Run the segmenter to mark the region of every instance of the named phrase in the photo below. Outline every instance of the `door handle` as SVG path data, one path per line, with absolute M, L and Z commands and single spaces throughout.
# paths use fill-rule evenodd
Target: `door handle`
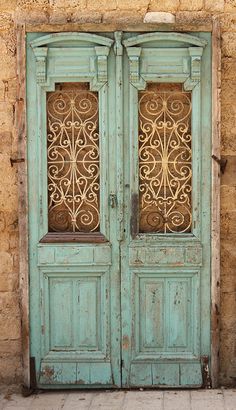
M 109 203 L 111 207 L 111 208 L 115 208 L 117 205 L 117 195 L 114 193 L 110 193 L 109 199 Z

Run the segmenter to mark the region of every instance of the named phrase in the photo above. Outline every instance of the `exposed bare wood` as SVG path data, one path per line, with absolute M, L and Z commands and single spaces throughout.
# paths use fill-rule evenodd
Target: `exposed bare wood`
M 42 243 L 69 243 L 73 242 L 84 243 L 100 243 L 109 242 L 103 234 L 94 232 L 95 233 L 70 233 L 66 232 L 64 233 L 49 233 L 44 236 L 40 241 Z
M 216 160 L 212 160 L 212 270 L 211 293 L 211 299 L 212 303 L 211 308 L 211 365 L 212 387 L 218 387 L 219 363 L 219 325 L 220 303 L 220 167 Z M 212 155 L 220 159 L 220 97 L 221 75 L 221 60 L 220 37 L 220 23 L 217 18 L 213 20 L 212 45 Z
M 131 32 L 141 32 L 164 31 L 175 31 L 200 32 L 205 31 L 212 32 L 212 22 L 201 22 L 200 20 L 197 26 L 195 21 L 191 24 L 146 24 L 142 23 L 134 25 L 114 23 L 115 24 L 93 23 L 86 23 L 82 24 L 72 23 L 59 24 L 55 25 L 47 24 L 26 24 L 26 32 L 67 32 L 71 31 L 80 32 L 112 32 L 116 31 Z
M 15 129 L 18 139 L 18 157 L 26 160 L 18 163 L 19 204 L 19 266 L 20 272 L 19 276 L 20 284 L 20 299 L 21 307 L 22 329 L 22 344 L 23 366 L 23 382 L 26 387 L 30 387 L 29 352 L 29 317 L 28 272 L 28 211 L 27 178 L 27 153 L 26 130 L 26 113 L 25 109 L 26 101 L 26 88 L 25 75 L 26 71 L 25 66 L 25 28 L 23 24 L 16 27 L 17 35 L 17 96 L 15 116 Z

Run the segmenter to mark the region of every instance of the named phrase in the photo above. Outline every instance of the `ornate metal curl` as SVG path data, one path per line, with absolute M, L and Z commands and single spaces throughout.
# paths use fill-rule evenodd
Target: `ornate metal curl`
M 99 182 L 99 144 L 98 121 L 98 97 L 96 91 L 76 90 L 57 91 L 48 93 L 47 102 L 47 107 L 48 177 L 48 209 L 49 231 L 60 232 L 93 232 L 99 230 L 99 191 L 100 187 Z
M 172 233 L 177 232 L 191 232 L 192 219 L 191 198 L 192 185 L 191 181 L 192 177 L 191 127 L 191 93 L 179 91 L 170 91 L 145 91 L 139 92 L 139 228 L 140 232 Z

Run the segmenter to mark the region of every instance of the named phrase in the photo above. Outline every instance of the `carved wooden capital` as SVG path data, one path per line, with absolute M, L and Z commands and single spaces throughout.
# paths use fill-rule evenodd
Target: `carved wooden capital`
M 37 47 L 33 49 L 36 59 L 36 75 L 37 83 L 41 84 L 46 82 L 46 61 L 48 49 L 47 47 Z
M 184 85 L 184 89 L 187 90 L 191 90 L 200 82 L 201 78 L 201 59 L 203 51 L 203 47 L 191 47 L 187 50 L 189 50 L 190 58 L 190 77 L 185 81 Z

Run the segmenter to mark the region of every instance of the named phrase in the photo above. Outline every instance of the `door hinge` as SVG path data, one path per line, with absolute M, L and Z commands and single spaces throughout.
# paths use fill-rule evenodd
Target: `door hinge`
M 23 158 L 17 158 L 13 159 L 15 158 L 10 158 L 11 167 L 14 167 L 12 166 L 16 163 L 21 163 L 25 162 L 25 159 Z
M 212 157 L 220 166 L 220 170 L 222 174 L 224 174 L 227 163 L 227 159 L 219 158 L 215 155 L 213 153 Z
M 209 357 L 207 356 L 201 356 L 202 375 L 202 381 L 203 379 L 202 386 L 203 388 L 207 389 L 211 389 L 212 387 L 212 382 L 210 374 L 209 363 Z

